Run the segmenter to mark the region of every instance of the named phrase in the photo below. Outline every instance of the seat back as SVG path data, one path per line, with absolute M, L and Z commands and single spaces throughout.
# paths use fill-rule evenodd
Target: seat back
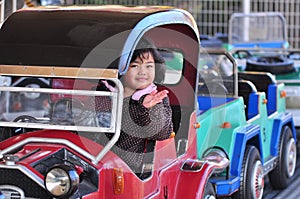
M 239 96 L 243 97 L 245 106 L 245 112 L 247 121 L 249 118 L 249 106 L 250 100 L 249 100 L 251 92 L 252 93 L 258 92 L 255 86 L 252 82 L 245 80 L 239 80 L 238 83 L 238 96 Z
M 246 80 L 248 80 L 252 82 L 255 86 L 257 90 L 261 92 L 265 92 L 267 96 L 268 92 L 268 89 L 270 84 L 276 84 L 276 82 L 275 78 L 272 74 L 265 72 L 239 72 L 238 75 L 239 79 Z
M 238 77 L 240 78 L 238 79 L 248 80 L 252 82 L 255 86 L 257 90 L 257 91 L 265 93 L 267 101 L 268 101 L 267 105 L 268 115 L 272 114 L 272 113 L 276 112 L 277 106 L 277 97 L 276 93 L 277 83 L 275 77 L 271 73 L 265 72 L 239 72 Z

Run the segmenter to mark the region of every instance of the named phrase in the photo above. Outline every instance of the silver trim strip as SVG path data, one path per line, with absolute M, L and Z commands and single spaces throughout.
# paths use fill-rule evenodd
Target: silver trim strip
M 133 52 L 136 47 L 138 40 L 149 30 L 155 27 L 158 27 L 167 24 L 175 24 L 188 25 L 194 32 L 197 39 L 200 44 L 198 36 L 196 33 L 199 32 L 197 25 L 194 19 L 190 13 L 182 9 L 173 9 L 171 10 L 167 10 L 163 12 L 157 12 L 145 17 L 137 23 L 128 36 L 123 48 L 120 59 L 119 66 L 119 74 L 124 75 L 128 68 L 131 57 Z M 151 21 L 151 23 L 148 22 Z
M 116 116 L 116 120 L 115 133 L 111 140 L 107 143 L 101 152 L 97 155 L 93 161 L 94 164 L 98 164 L 98 163 L 105 155 L 114 145 L 118 140 L 120 136 L 121 130 L 122 111 L 123 105 L 123 95 L 124 91 L 122 83 L 119 81 L 117 81 L 116 84 L 119 90 L 119 94 L 117 97 L 117 104 L 114 110 L 114 106 L 112 112 L 115 113 L 117 112 Z M 118 112 L 116 111 L 117 109 L 118 111 Z
M 12 193 L 17 193 L 15 192 L 19 193 L 20 196 L 19 199 L 26 199 L 25 196 L 24 191 L 18 187 L 17 186 L 9 185 L 0 185 L 0 190 L 2 190 L 2 195 L 3 194 L 4 194 L 4 198 L 8 198 L 9 196 L 9 199 L 13 198 L 13 199 L 18 197 L 15 196 L 11 197 L 12 195 Z M 8 189 L 11 191 L 3 191 L 3 190 L 7 190 Z
M 81 90 L 62 89 L 43 88 L 39 88 L 21 87 L 7 87 L 0 86 L 0 91 L 20 92 L 25 92 L 42 93 L 61 94 L 83 95 L 88 96 L 100 96 L 98 95 L 105 96 L 112 96 L 116 94 L 114 92 L 100 91 Z
M 73 143 L 67 140 L 63 139 L 52 138 L 48 138 L 30 137 L 32 138 L 28 138 L 21 141 L 0 151 L 0 158 L 4 158 L 3 157 L 4 154 L 8 154 L 29 143 L 35 142 L 42 143 L 63 144 L 73 149 L 82 155 L 86 157 L 91 160 L 95 160 L 95 156 L 92 155 L 86 151 L 79 147 Z
M 75 126 L 61 125 L 43 124 L 32 123 L 12 122 L 4 122 L 0 121 L 0 126 L 11 127 L 29 128 L 40 129 L 59 130 L 77 131 L 86 132 L 91 132 L 108 133 L 114 133 L 114 128 L 95 127 L 85 126 Z
M 116 118 L 118 101 L 117 93 L 104 91 L 99 91 L 77 90 L 62 89 L 40 88 L 17 87 L 1 87 L 0 85 L 0 91 L 17 92 L 32 92 L 36 93 L 67 94 L 73 95 L 96 96 L 108 96 L 113 98 L 112 103 L 112 118 L 115 118 Z M 98 127 L 82 126 L 73 126 L 45 124 L 43 123 L 39 124 L 35 123 L 7 122 L 0 121 L 0 126 L 12 127 L 31 128 L 40 129 L 40 128 L 44 129 L 63 130 L 77 131 L 88 132 L 92 131 L 95 132 L 103 132 L 114 133 L 115 131 L 115 125 L 113 125 L 114 120 L 112 119 L 111 123 L 112 121 L 111 128 Z

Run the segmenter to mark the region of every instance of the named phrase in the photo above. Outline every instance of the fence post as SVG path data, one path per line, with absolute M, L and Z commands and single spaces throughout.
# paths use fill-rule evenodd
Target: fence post
M 250 13 L 251 9 L 250 11 L 251 5 L 251 0 L 241 0 L 243 1 L 242 5 L 243 3 L 243 13 L 247 14 Z
M 243 24 L 244 26 L 243 40 L 246 41 L 248 41 L 249 37 L 249 19 L 247 16 L 244 20 Z M 243 0 L 243 13 L 245 14 L 249 14 L 250 12 L 250 1 L 252 0 Z
M 0 24 L 1 26 L 4 20 L 5 12 L 5 0 L 0 0 Z
M 17 0 L 12 0 L 12 13 L 16 11 L 17 9 Z

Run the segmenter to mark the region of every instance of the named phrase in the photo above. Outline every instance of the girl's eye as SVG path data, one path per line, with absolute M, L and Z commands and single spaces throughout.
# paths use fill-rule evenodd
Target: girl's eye
M 130 66 L 131 68 L 135 68 L 139 66 L 135 64 L 131 64 Z
M 153 64 L 149 64 L 148 63 L 147 68 L 153 68 L 155 66 Z

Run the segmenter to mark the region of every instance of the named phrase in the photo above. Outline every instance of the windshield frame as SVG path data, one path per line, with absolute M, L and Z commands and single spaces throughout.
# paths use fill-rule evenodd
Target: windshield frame
M 9 127 L 34 128 L 54 130 L 86 131 L 98 133 L 108 132 L 113 134 L 113 136 L 98 154 L 94 155 L 81 148 L 67 140 L 59 138 L 43 138 L 33 137 L 27 138 L 18 143 L 12 145 L 0 152 L 0 157 L 7 153 L 11 152 L 28 143 L 33 142 L 58 143 L 66 145 L 88 158 L 94 163 L 97 164 L 114 145 L 119 138 L 122 115 L 123 97 L 123 86 L 121 82 L 118 78 L 118 70 L 114 69 L 81 68 L 69 67 L 60 67 L 38 66 L 5 65 L 0 65 L 0 74 L 3 76 L 17 76 L 53 78 L 94 79 L 106 79 L 114 82 L 117 88 L 115 92 L 100 91 L 78 90 L 43 88 L 14 87 L 8 86 L 1 86 L 0 91 L 34 92 L 45 93 L 56 93 L 73 94 L 93 96 L 102 95 L 112 97 L 113 105 L 112 109 L 113 117 L 116 118 L 112 129 L 101 127 L 73 126 L 54 125 L 19 122 L 4 122 L 0 121 L 0 126 Z

